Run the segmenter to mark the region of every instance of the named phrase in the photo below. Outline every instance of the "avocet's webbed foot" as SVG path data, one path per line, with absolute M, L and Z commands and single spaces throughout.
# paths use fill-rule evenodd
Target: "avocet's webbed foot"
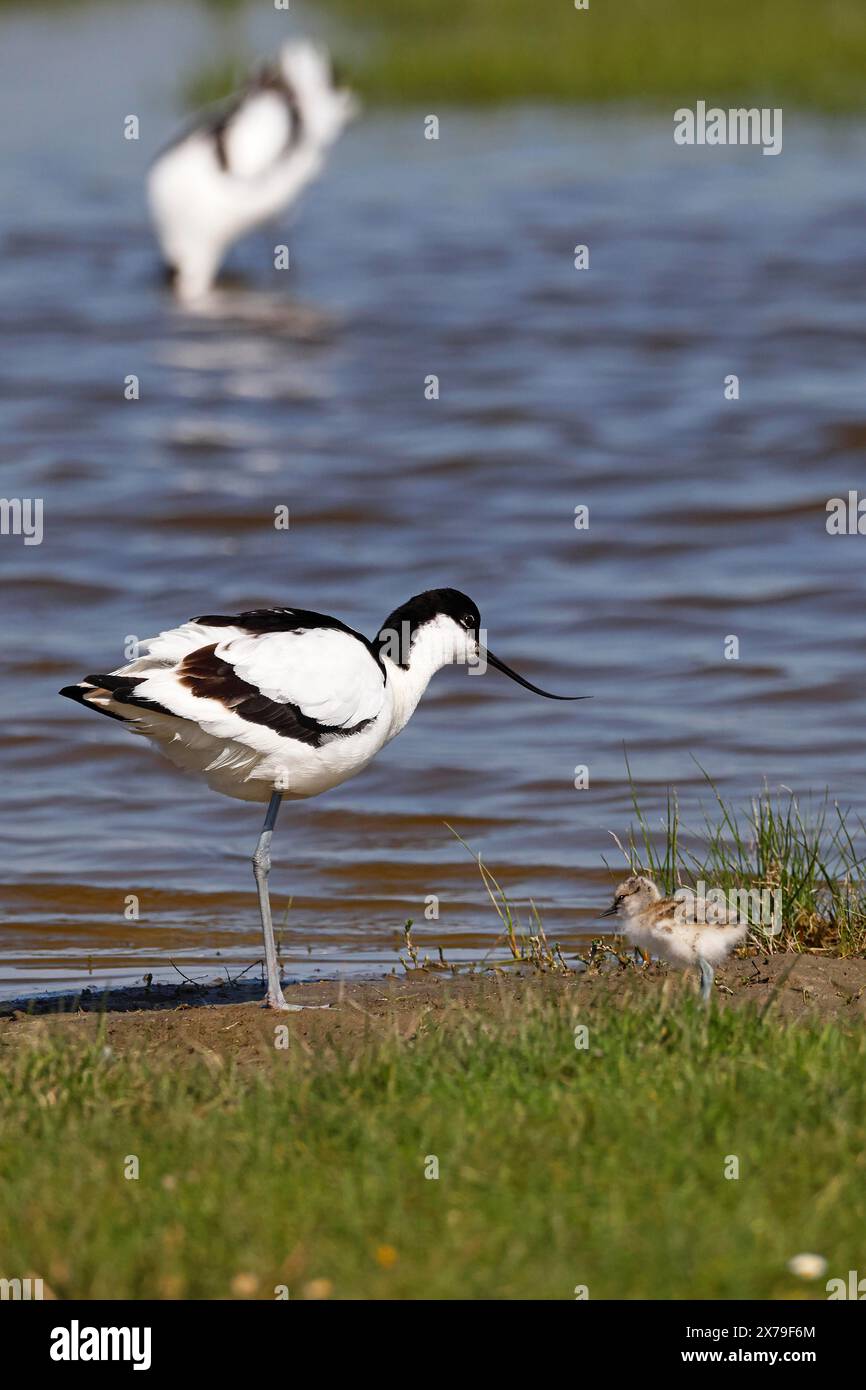
M 301 1011 L 305 1006 L 292 1003 L 288 1003 L 285 999 L 280 989 L 275 996 L 269 990 L 260 1007 L 282 1012 L 286 1012 Z

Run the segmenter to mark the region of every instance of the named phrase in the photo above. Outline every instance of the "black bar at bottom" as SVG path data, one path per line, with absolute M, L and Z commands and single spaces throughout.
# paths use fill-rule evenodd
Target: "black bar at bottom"
M 510 1356 L 517 1341 L 529 1355 L 537 1337 L 537 1351 L 570 1348 L 576 1376 L 584 1367 L 583 1352 L 602 1359 L 611 1372 L 744 1366 L 776 1370 L 798 1365 L 818 1372 L 823 1378 L 858 1362 L 866 1328 L 860 1301 L 808 1299 L 785 1302 L 575 1302 L 567 1306 L 529 1304 L 499 1325 L 495 1303 L 486 1305 L 481 1324 L 471 1304 L 421 1305 L 419 1319 L 410 1307 L 386 1305 L 381 1328 L 375 1328 L 377 1305 L 293 1302 L 0 1302 L 0 1333 L 5 1364 L 15 1361 L 61 1382 L 70 1375 L 131 1374 L 139 1377 L 189 1370 L 205 1375 L 285 1373 L 313 1358 L 330 1377 L 343 1356 L 355 1373 L 384 1359 L 395 1374 L 394 1345 L 404 1342 L 415 1355 L 422 1346 L 426 1382 L 441 1358 L 443 1375 L 455 1372 L 453 1335 L 467 1311 L 458 1360 L 463 1370 L 473 1345 L 489 1371 L 491 1361 Z M 350 1343 L 320 1342 L 321 1330 L 348 1323 L 351 1331 L 360 1311 L 362 1319 Z

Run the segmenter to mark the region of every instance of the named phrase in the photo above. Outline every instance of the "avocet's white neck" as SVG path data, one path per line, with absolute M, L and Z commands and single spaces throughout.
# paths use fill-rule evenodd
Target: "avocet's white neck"
M 393 693 L 393 709 L 391 729 L 389 737 L 393 737 L 403 729 L 417 707 L 432 677 L 444 666 L 471 659 L 474 655 L 472 638 L 449 618 L 441 614 L 413 634 L 407 654 L 405 647 L 409 640 L 408 634 L 395 634 L 397 641 L 395 656 L 400 655 L 400 660 L 391 659 L 387 646 L 380 652 L 386 669 L 388 683 Z M 408 663 L 401 664 L 408 656 Z

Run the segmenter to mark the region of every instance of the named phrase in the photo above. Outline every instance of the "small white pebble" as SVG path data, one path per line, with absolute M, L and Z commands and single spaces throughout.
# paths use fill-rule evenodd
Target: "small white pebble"
M 812 1253 L 801 1253 L 789 1259 L 787 1267 L 791 1273 L 805 1279 L 816 1279 L 822 1277 L 827 1271 L 827 1261 L 823 1256 Z

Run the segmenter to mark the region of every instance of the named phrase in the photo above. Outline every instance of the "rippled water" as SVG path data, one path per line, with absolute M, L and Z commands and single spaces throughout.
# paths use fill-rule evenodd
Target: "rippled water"
M 289 603 L 335 613 L 371 635 L 396 602 L 427 586 L 457 585 L 477 599 L 494 650 L 545 685 L 595 696 L 578 706 L 544 704 L 496 675 L 440 674 L 407 731 L 359 778 L 315 801 L 285 807 L 274 844 L 276 917 L 293 897 L 283 944 L 288 975 L 391 967 L 402 922 L 413 916 L 419 945 L 460 961 L 492 945 L 498 926 L 471 861 L 443 823 L 455 823 L 521 902 L 534 899 L 552 936 L 571 944 L 592 928 L 610 888 L 603 860 L 630 822 L 624 744 L 648 812 L 660 814 L 666 784 L 680 788 L 687 819 L 706 799 L 696 757 L 734 797 L 748 798 L 763 782 L 824 790 L 866 812 L 863 735 L 864 539 L 827 536 L 824 504 L 864 480 L 866 321 L 866 128 L 786 117 L 784 155 L 674 147 L 670 121 L 576 111 L 442 112 L 439 143 L 423 140 L 422 111 L 369 112 L 345 139 L 289 229 L 252 237 L 231 259 L 244 280 L 209 317 L 179 313 L 163 293 L 142 202 L 146 161 L 178 122 L 174 98 L 184 73 L 208 56 L 206 20 L 195 12 L 139 6 L 2 20 L 2 94 L 7 161 L 0 211 L 0 320 L 7 349 L 0 421 L 5 495 L 44 498 L 44 543 L 0 538 L 4 606 L 2 991 L 186 971 L 199 979 L 255 961 L 260 946 L 249 861 L 261 814 L 185 778 L 120 727 L 56 698 L 60 684 L 119 663 L 126 635 L 146 636 L 196 613 Z M 272 270 L 273 245 L 290 242 L 292 271 Z M 122 140 L 126 113 L 141 116 L 140 142 Z M 573 269 L 574 244 L 590 245 L 590 271 Z M 726 374 L 740 375 L 741 400 L 722 399 Z M 274 531 L 275 505 L 291 507 L 290 532 Z M 739 636 L 740 661 L 721 659 L 726 635 Z M 140 376 L 141 400 L 123 400 L 127 374 Z M 427 374 L 440 375 L 440 401 L 423 399 Z M 439 921 L 423 920 L 426 895 L 440 897 Z M 123 919 L 127 894 L 140 898 L 140 921 Z M 590 790 L 574 790 L 574 766 L 586 763 Z M 577 505 L 590 506 L 589 530 L 574 529 Z

